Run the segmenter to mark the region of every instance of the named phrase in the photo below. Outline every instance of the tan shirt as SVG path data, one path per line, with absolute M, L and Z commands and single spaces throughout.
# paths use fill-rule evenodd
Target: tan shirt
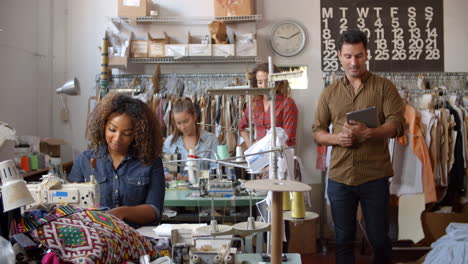
M 340 133 L 346 120 L 346 113 L 363 109 L 375 106 L 377 110 L 378 116 L 379 126 L 387 122 L 393 122 L 396 128 L 397 136 L 403 135 L 404 129 L 404 103 L 399 94 L 395 86 L 389 80 L 371 73 L 367 72 L 362 79 L 362 83 L 356 94 L 346 77 L 342 78 L 324 89 L 319 100 L 315 114 L 315 118 L 312 128 L 314 139 L 317 132 L 322 130 L 327 131 L 330 124 L 334 125 L 332 133 Z M 329 177 L 336 182 L 354 186 L 378 179 L 393 176 L 393 172 L 388 147 L 388 139 L 372 138 L 351 147 L 333 146 L 331 156 L 331 160 L 329 170 Z

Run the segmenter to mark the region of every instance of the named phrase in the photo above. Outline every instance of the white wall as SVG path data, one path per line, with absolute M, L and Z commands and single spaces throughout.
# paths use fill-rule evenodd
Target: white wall
M 40 5 L 38 1 L 14 0 L 2 0 L 0 4 L 0 29 L 4 29 L 0 33 L 0 120 L 7 122 L 15 128 L 19 135 L 35 135 L 46 136 L 51 134 L 52 127 L 51 120 L 52 106 L 51 108 L 52 93 L 48 71 L 52 57 L 49 55 L 48 44 L 51 38 L 49 24 L 49 5 Z
M 117 0 L 35 0 L 1 0 L 0 5 L 0 27 L 6 30 L 0 33 L 0 120 L 13 124 L 20 134 L 33 134 L 63 138 L 70 143 L 63 152 L 64 160 L 72 159 L 72 153 L 79 153 L 87 147 L 84 135 L 88 97 L 95 95 L 95 77 L 100 71 L 100 53 L 97 47 L 101 45 L 101 40 L 109 22 L 107 18 L 117 15 Z M 267 41 L 272 25 L 281 19 L 292 18 L 304 23 L 309 30 L 309 42 L 304 52 L 292 58 L 284 58 L 273 55 L 273 61 L 280 65 L 308 65 L 309 88 L 305 90 L 294 90 L 293 95 L 300 110 L 300 121 L 298 131 L 298 153 L 303 158 L 309 182 L 316 183 L 320 182 L 320 174 L 315 168 L 315 145 L 311 138 L 311 125 L 316 102 L 323 87 L 320 66 L 320 31 L 319 0 L 257 0 L 257 12 L 265 18 L 256 25 L 259 48 L 259 55 L 265 58 L 272 53 Z M 445 70 L 468 72 L 468 50 L 465 46 L 468 41 L 467 29 L 468 17 L 465 13 L 468 8 L 468 0 L 450 0 L 444 2 Z M 158 4 L 165 7 L 160 10 L 161 15 L 209 16 L 213 14 L 212 0 L 154 0 Z M 61 103 L 60 97 L 54 94 L 54 89 L 68 79 L 78 77 L 81 87 L 81 95 L 66 98 L 66 103 L 71 111 L 69 123 L 60 120 Z M 162 65 L 162 73 L 177 72 L 241 72 L 245 70 L 245 65 L 234 64 L 226 65 Z M 154 65 L 143 66 L 139 65 L 130 69 L 148 73 L 154 71 Z M 185 31 L 196 26 L 178 26 L 177 30 Z

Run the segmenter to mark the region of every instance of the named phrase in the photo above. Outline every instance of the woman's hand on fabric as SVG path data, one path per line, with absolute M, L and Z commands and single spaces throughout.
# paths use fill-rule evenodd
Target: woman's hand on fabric
M 116 217 L 121 220 L 125 220 L 126 216 L 126 206 L 120 206 L 122 207 L 117 207 L 110 210 L 108 213 Z

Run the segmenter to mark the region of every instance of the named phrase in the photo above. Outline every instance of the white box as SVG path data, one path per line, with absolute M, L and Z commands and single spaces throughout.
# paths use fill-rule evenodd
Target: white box
M 235 34 L 235 52 L 236 56 L 257 56 L 257 42 L 255 38 L 255 35 L 251 33 L 246 33 L 248 34 Z
M 189 56 L 212 56 L 212 44 L 189 44 L 188 47 L 189 50 L 188 53 Z
M 186 44 L 166 44 L 165 47 L 165 56 L 168 57 L 181 57 L 188 56 L 188 45 Z
M 213 56 L 219 56 L 224 57 L 235 56 L 235 45 L 233 44 L 213 44 L 213 53 L 212 51 Z
M 187 39 L 189 44 L 188 45 L 188 55 L 191 56 L 212 56 L 212 51 L 211 38 L 209 32 L 198 32 L 197 34 L 193 35 L 189 32 L 188 31 Z

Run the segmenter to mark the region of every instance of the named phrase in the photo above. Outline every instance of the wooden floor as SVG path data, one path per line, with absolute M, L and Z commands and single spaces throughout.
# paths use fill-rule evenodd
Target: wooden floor
M 301 256 L 302 264 L 335 264 L 335 258 L 334 254 L 335 254 L 334 250 L 330 250 L 325 254 L 321 253 L 313 254 L 301 254 Z M 355 255 L 356 256 L 356 260 L 355 264 L 371 264 L 372 262 L 372 256 L 360 255 L 358 251 Z
M 328 247 L 326 253 L 319 252 L 315 254 L 301 254 L 302 264 L 335 264 L 335 251 L 333 247 Z M 393 250 L 392 253 L 392 259 L 391 263 L 413 263 L 422 257 L 428 251 L 411 251 L 405 250 L 401 251 Z M 355 264 L 372 264 L 372 257 L 369 253 L 361 254 L 360 248 L 356 248 L 355 253 L 355 257 L 356 259 Z

